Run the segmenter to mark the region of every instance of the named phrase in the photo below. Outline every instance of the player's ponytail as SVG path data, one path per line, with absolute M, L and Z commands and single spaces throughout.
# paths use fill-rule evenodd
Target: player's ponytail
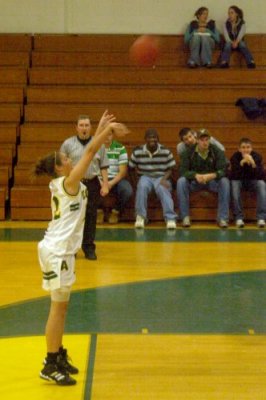
M 39 159 L 36 163 L 33 169 L 33 175 L 37 177 L 37 176 L 46 175 L 53 177 L 57 176 L 56 170 L 56 166 L 60 166 L 61 164 L 61 160 L 59 155 L 56 151 L 54 152 L 49 154 L 44 157 Z

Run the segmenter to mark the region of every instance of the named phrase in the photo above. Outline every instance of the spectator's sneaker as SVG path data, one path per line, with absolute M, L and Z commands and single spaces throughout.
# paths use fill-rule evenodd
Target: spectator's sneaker
M 256 67 L 256 65 L 254 61 L 251 62 L 247 64 L 247 68 L 251 69 L 255 69 Z
M 245 225 L 243 220 L 241 219 L 237 219 L 236 222 L 236 227 L 239 228 L 244 228 Z
M 189 62 L 187 63 L 189 64 L 187 64 L 189 68 L 193 69 L 198 67 L 198 66 L 195 62 L 191 61 Z
M 97 212 L 97 224 L 103 224 L 104 222 L 104 213 L 102 209 L 98 209 Z
M 220 64 L 220 68 L 224 69 L 228 69 L 229 68 L 229 64 L 226 62 L 224 62 Z
M 226 220 L 221 219 L 218 224 L 220 228 L 224 229 L 228 228 L 228 224 Z
M 175 220 L 168 220 L 166 223 L 167 230 L 168 229 L 176 229 L 176 224 Z
M 40 377 L 45 380 L 49 381 L 53 381 L 57 384 L 63 386 L 70 386 L 76 384 L 76 380 L 71 377 L 68 373 L 64 373 L 59 370 L 59 367 L 57 363 L 47 363 L 41 371 L 40 373 Z
M 113 208 L 108 218 L 108 223 L 112 224 L 116 224 L 118 223 L 119 211 L 118 211 L 114 209 Z
M 265 226 L 265 220 L 263 219 L 259 219 L 257 222 L 257 226 L 260 228 L 264 228 Z
M 182 222 L 182 226 L 186 228 L 190 227 L 191 226 L 191 222 L 189 216 L 188 216 L 184 217 L 184 218 Z
M 144 228 L 145 224 L 145 221 L 143 217 L 139 215 L 137 215 L 135 223 L 135 228 Z
M 79 371 L 77 367 L 76 367 L 70 363 L 72 361 L 70 357 L 69 357 L 67 353 L 67 349 L 61 348 L 59 350 L 59 354 L 57 360 L 58 367 L 59 369 L 62 373 L 74 374 L 78 374 Z

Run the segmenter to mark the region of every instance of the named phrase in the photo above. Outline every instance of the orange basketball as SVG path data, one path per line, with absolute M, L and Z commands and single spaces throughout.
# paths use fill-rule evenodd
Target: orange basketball
M 155 65 L 159 55 L 160 51 L 160 41 L 158 37 L 150 35 L 143 35 L 138 37 L 135 41 L 130 48 L 130 58 L 133 63 L 140 66 L 146 66 L 146 67 Z

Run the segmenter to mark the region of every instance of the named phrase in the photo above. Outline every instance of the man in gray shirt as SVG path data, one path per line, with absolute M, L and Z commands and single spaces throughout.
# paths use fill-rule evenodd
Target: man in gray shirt
M 84 251 L 85 257 L 90 260 L 96 260 L 97 258 L 95 251 L 95 243 L 94 243 L 96 231 L 97 210 L 99 201 L 101 196 L 105 196 L 109 193 L 108 184 L 108 177 L 107 170 L 109 166 L 109 162 L 106 153 L 105 146 L 102 146 L 96 154 L 90 165 L 82 182 L 87 186 L 88 192 L 88 200 L 83 235 L 82 251 Z M 60 149 L 60 151 L 66 154 L 72 161 L 74 166 L 83 155 L 86 146 L 93 138 L 91 135 L 91 125 L 89 117 L 86 115 L 79 115 L 76 128 L 77 132 L 77 135 L 71 137 L 64 141 Z M 103 115 L 99 123 L 96 133 L 103 128 L 106 122 L 114 118 L 106 111 Z M 102 184 L 100 184 L 98 176 L 102 175 Z
M 179 135 L 181 142 L 177 144 L 177 153 L 179 156 L 186 151 L 186 149 L 190 148 L 191 147 L 197 143 L 197 132 L 193 130 L 190 128 L 182 128 L 179 133 Z M 217 146 L 220 150 L 225 151 L 225 149 L 223 145 L 217 140 L 213 137 L 209 135 L 209 132 L 205 129 L 200 129 L 199 131 L 202 135 L 202 131 L 205 131 L 208 136 L 210 136 L 210 144 L 213 144 Z

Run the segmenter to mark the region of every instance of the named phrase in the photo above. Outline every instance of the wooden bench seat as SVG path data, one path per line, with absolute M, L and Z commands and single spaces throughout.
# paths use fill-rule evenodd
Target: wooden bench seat
M 6 187 L 4 188 L 8 189 L 9 180 L 10 176 L 10 170 L 8 166 L 5 165 L 3 166 L 4 165 L 0 166 L 0 187 Z
M 5 208 L 6 202 L 6 196 L 7 192 L 6 188 L 0 185 L 0 220 L 5 220 L 5 216 L 6 212 Z
M 24 163 L 20 162 L 14 169 L 14 186 L 48 186 L 49 182 L 50 182 L 51 178 L 47 176 L 40 176 L 37 178 L 33 177 L 32 172 L 32 167 L 34 163 L 29 161 L 29 162 Z
M 35 67 L 84 67 L 106 66 L 119 66 L 124 68 L 128 66 L 132 66 L 133 62 L 130 58 L 128 48 L 124 51 L 111 51 L 99 52 L 91 51 L 77 52 L 76 50 L 70 51 L 32 51 L 32 66 Z M 186 66 L 189 56 L 188 48 L 178 50 L 174 49 L 170 52 L 163 52 L 158 58 L 155 63 L 156 67 L 165 67 L 169 66 L 176 67 Z M 246 67 L 246 63 L 240 52 L 233 52 L 230 61 L 230 67 Z M 266 51 L 262 52 L 253 52 L 254 59 L 256 60 L 257 67 L 266 66 Z M 218 61 L 221 51 L 217 49 L 213 53 L 212 61 L 215 65 Z M 1 64 L 1 57 L 0 59 L 0 66 Z
M 235 123 L 248 122 L 246 117 L 241 109 L 233 105 L 209 105 L 205 106 L 199 105 L 182 105 L 178 104 L 119 104 L 121 105 L 114 104 L 111 111 L 117 118 L 117 120 L 127 123 L 134 122 L 149 124 L 166 123 L 185 123 L 185 125 L 193 123 L 198 123 L 199 125 L 216 122 L 223 123 L 224 120 L 228 123 Z M 60 123 L 76 121 L 77 115 L 90 113 L 91 121 L 98 121 L 104 109 L 108 108 L 108 103 L 104 106 L 94 105 L 86 106 L 83 104 L 79 105 L 43 104 L 31 104 L 25 106 L 25 122 L 56 122 Z M 253 121 L 249 123 L 263 123 L 263 118 L 258 118 L 255 122 Z
M 20 139 L 22 144 L 54 142 L 55 144 L 60 145 L 67 138 L 76 134 L 75 125 L 74 123 L 63 124 L 57 124 L 45 123 L 41 124 L 35 123 L 26 123 L 20 126 Z M 208 128 L 211 134 L 223 143 L 230 142 L 237 145 L 241 137 L 250 137 L 253 141 L 255 146 L 265 143 L 265 125 L 245 123 L 239 124 L 215 124 L 201 125 L 196 123 L 188 125 L 193 129 L 198 129 L 202 127 Z M 179 142 L 178 132 L 184 125 L 179 123 L 167 124 L 158 123 L 154 126 L 158 131 L 161 143 L 166 144 Z M 143 143 L 145 130 L 150 126 L 147 124 L 142 124 L 130 123 L 128 126 L 131 132 L 129 136 L 123 139 L 123 143 L 130 144 L 139 144 Z M 96 128 L 96 123 L 93 127 Z
M 265 87 L 261 85 L 253 86 L 234 85 L 234 89 L 228 86 L 220 87 L 193 87 L 184 85 L 178 87 L 174 86 L 168 87 L 144 87 L 140 86 L 126 87 L 105 87 L 101 86 L 97 87 L 91 86 L 78 87 L 66 86 L 53 87 L 49 86 L 29 86 L 26 93 L 27 103 L 32 104 L 54 103 L 63 104 L 109 104 L 109 109 L 113 103 L 143 103 L 147 104 L 160 103 L 203 104 L 229 104 L 234 105 L 238 98 L 247 97 L 264 98 L 266 91 Z M 0 102 L 1 100 L 1 88 L 0 90 Z
M 23 145 L 23 144 L 19 145 L 17 149 L 17 155 L 18 163 L 23 164 L 28 164 L 32 165 L 36 162 L 37 158 L 42 157 L 49 153 L 54 151 L 58 149 L 57 148 L 54 143 L 36 143 L 34 144 L 27 144 Z
M 0 67 L 0 84 L 1 86 L 6 85 L 10 86 L 11 85 L 18 85 L 25 86 L 27 83 L 27 68 L 19 67 Z
M 257 85 L 258 81 L 262 85 L 266 85 L 266 75 L 264 70 L 257 69 L 253 70 L 243 69 L 230 69 L 226 70 L 216 69 L 207 70 L 206 68 L 191 70 L 187 68 L 180 69 L 177 73 L 176 68 L 167 68 L 162 69 L 158 68 L 153 69 L 131 67 L 133 68 L 123 69 L 116 67 L 111 67 L 107 69 L 103 67 L 95 68 L 70 68 L 36 67 L 29 70 L 29 77 L 30 85 L 117 85 L 158 85 L 162 86 L 167 85 L 182 85 L 186 84 L 187 86 L 206 85 L 230 85 L 230 87 L 237 85 Z
M 19 135 L 19 126 L 16 124 L 1 124 L 0 127 L 0 145 L 4 144 L 5 143 L 10 143 L 15 145 L 17 141 L 17 139 Z
M 73 51 L 82 52 L 94 51 L 95 52 L 127 51 L 139 35 L 133 34 L 35 34 L 33 38 L 33 49 L 40 51 L 56 51 L 69 52 Z M 161 47 L 163 52 L 180 50 L 184 49 L 184 38 L 182 34 L 177 35 L 160 35 L 161 43 Z M 248 45 L 253 51 L 266 51 L 266 34 L 247 34 L 245 38 Z
M 51 219 L 50 200 L 50 194 L 48 186 L 14 186 L 11 190 L 11 216 L 12 220 L 47 220 Z
M 16 185 L 11 190 L 11 218 L 14 220 L 47 220 L 51 218 L 50 203 L 50 193 L 47 185 L 23 186 Z M 206 191 L 202 191 L 197 193 L 192 193 L 190 197 L 190 212 L 192 220 L 205 221 L 215 221 L 217 212 L 217 195 Z M 243 204 L 245 211 L 246 219 L 256 220 L 255 212 L 256 202 L 255 196 L 251 193 L 243 192 Z M 159 201 L 153 196 L 151 196 L 148 205 L 148 216 L 150 221 L 157 221 L 163 219 L 161 207 Z M 127 206 L 122 216 L 122 221 L 134 221 L 135 217 L 134 204 L 134 200 L 132 199 Z M 175 201 L 175 208 L 178 213 L 178 207 L 175 192 L 173 192 L 173 197 Z M 112 206 L 112 199 L 109 205 Z
M 16 66 L 29 67 L 30 63 L 30 52 L 22 51 L 0 51 L 0 65 L 1 67 L 6 66 Z
M 0 166 L 5 166 L 12 167 L 14 155 L 14 150 L 11 145 L 7 145 L 3 146 L 0 145 Z
M 21 52 L 28 52 L 31 50 L 32 46 L 32 35 L 30 34 L 16 33 L 15 34 L 11 33 L 1 33 L 0 36 L 0 51 L 16 52 L 20 51 Z
M 8 105 L 0 104 L 0 123 L 7 122 L 20 123 L 21 118 L 23 111 L 23 106 L 21 105 L 12 104 Z
M 22 104 L 23 104 L 24 100 L 24 90 L 23 86 L 10 86 L 12 87 L 4 86 L 0 86 L 0 103 Z

